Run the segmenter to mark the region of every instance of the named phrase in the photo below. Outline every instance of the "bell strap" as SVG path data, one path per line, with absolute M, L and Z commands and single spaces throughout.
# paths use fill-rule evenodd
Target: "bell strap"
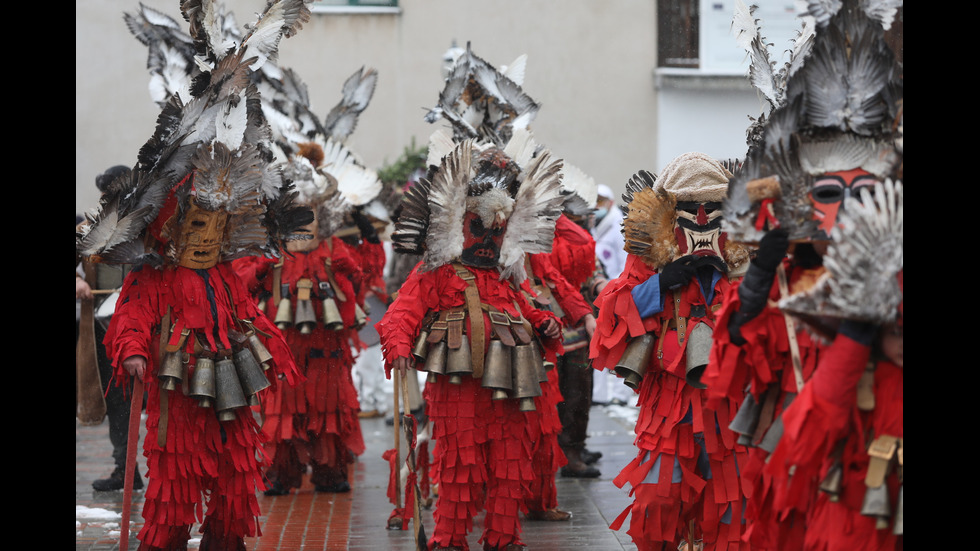
M 326 241 L 328 250 L 330 251 L 331 256 L 325 259 L 325 267 L 328 280 L 334 292 L 337 299 L 342 302 L 346 302 L 347 300 L 345 293 L 340 289 L 336 282 L 332 268 L 332 254 L 333 249 L 332 242 L 332 238 Z
M 157 435 L 157 439 L 158 445 L 161 449 L 165 449 L 168 420 L 168 397 L 169 391 L 159 386 L 160 392 L 160 414 Z M 161 321 L 159 350 L 161 355 L 158 359 L 157 366 L 162 365 L 162 360 L 170 337 L 171 327 L 171 318 L 172 310 L 168 305 L 167 312 Z M 133 400 L 137 400 L 134 395 Z
M 475 282 L 475 277 L 470 271 L 460 264 L 452 264 L 458 276 L 466 282 L 467 286 L 464 292 L 465 300 L 471 325 L 470 338 L 471 360 L 474 378 L 482 378 L 484 366 L 485 344 L 485 329 L 483 313 L 478 289 Z
M 876 437 L 871 443 L 868 449 L 869 463 L 865 481 L 866 486 L 870 488 L 879 488 L 884 482 L 885 478 L 889 471 L 892 459 L 897 455 L 902 440 L 898 437 L 886 434 Z
M 671 294 L 673 307 L 674 313 L 673 311 L 675 325 L 677 332 L 678 343 L 683 347 L 684 342 L 686 335 L 686 331 L 687 319 L 680 315 L 681 295 L 679 291 L 673 291 Z
M 783 316 L 786 327 L 797 390 L 797 392 L 801 392 L 804 384 L 800 351 L 794 322 L 786 312 L 783 312 Z M 789 291 L 788 283 L 784 265 L 780 263 L 777 268 L 777 278 L 780 290 L 781 297 L 789 297 Z
M 272 278 L 272 288 L 273 304 L 278 306 L 280 303 L 282 298 L 281 285 L 281 273 L 284 262 L 281 258 L 273 267 Z

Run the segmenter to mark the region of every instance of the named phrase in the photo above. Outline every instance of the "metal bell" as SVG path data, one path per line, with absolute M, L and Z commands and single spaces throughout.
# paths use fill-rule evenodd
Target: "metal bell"
M 425 330 L 422 330 L 415 342 L 412 353 L 417 362 L 425 362 L 429 347 L 428 346 L 427 339 L 429 335 L 429 331 Z
M 268 370 L 270 366 L 269 363 L 273 360 L 273 356 L 271 354 L 258 337 L 254 331 L 250 331 L 247 336 L 248 343 L 256 359 L 262 366 L 264 370 Z
M 463 337 L 460 347 L 455 349 L 451 348 L 448 349 L 446 363 L 446 372 L 450 377 L 450 383 L 459 384 L 463 375 L 471 375 L 473 370 L 469 339 Z
M 535 363 L 540 362 L 540 355 L 536 355 L 534 348 L 530 344 L 514 346 L 512 357 L 512 365 L 514 380 L 514 396 L 521 400 L 521 411 L 534 411 L 533 398 L 541 395 L 541 384 L 538 377 L 538 369 Z M 531 399 L 529 404 L 527 399 Z
M 191 380 L 189 395 L 192 397 L 197 398 L 201 407 L 210 407 L 216 397 L 215 386 L 215 364 L 212 358 L 198 356 L 196 360 L 194 371 Z
M 313 306 L 312 301 L 308 300 L 296 300 L 296 309 L 294 317 L 294 323 L 302 334 L 310 334 L 316 325 L 316 318 Z
M 215 362 L 215 407 L 218 413 L 219 420 L 225 421 L 234 419 L 236 408 L 248 406 L 233 359 L 226 357 Z
M 291 300 L 287 297 L 283 297 L 279 302 L 274 322 L 280 330 L 284 330 L 291 326 L 293 321 Z
M 624 378 L 624 384 L 637 391 L 653 354 L 655 341 L 654 334 L 647 333 L 631 340 L 627 345 L 621 358 L 614 368 L 617 375 Z
M 770 453 L 772 453 L 782 436 L 784 431 L 784 427 L 781 415 L 780 416 L 775 418 L 758 444 L 758 447 Z
M 862 505 L 861 514 L 867 516 L 872 516 L 877 518 L 877 528 L 880 529 L 886 528 L 888 524 L 888 518 L 891 513 L 889 507 L 889 499 L 887 485 L 884 483 L 877 487 L 867 487 Z
M 898 497 L 893 525 L 893 534 L 897 536 L 903 536 L 903 484 L 899 488 L 899 492 Z
M 167 390 L 175 390 L 179 382 L 183 381 L 185 372 L 184 358 L 184 354 L 182 350 L 170 352 L 166 352 L 159 371 L 158 377 L 160 381 L 160 388 Z
M 364 311 L 359 304 L 355 303 L 355 318 L 356 328 L 359 329 L 363 328 L 367 322 L 367 315 Z
M 445 374 L 448 348 L 444 341 L 433 343 L 429 346 L 423 370 L 430 373 L 439 374 Z
M 686 350 L 686 380 L 689 385 L 699 389 L 708 388 L 700 380 L 701 376 L 708 365 L 712 343 L 713 330 L 704 322 L 700 322 L 689 332 Z
M 249 348 L 244 347 L 235 352 L 233 360 L 239 376 L 243 392 L 248 397 L 253 396 L 272 385 L 265 375 L 265 371 L 254 356 Z
M 840 461 L 835 461 L 828 470 L 826 475 L 819 485 L 819 490 L 828 494 L 828 498 L 831 502 L 835 502 L 839 501 L 840 495 L 842 490 L 843 478 L 843 468 Z
M 485 361 L 484 372 L 481 383 L 483 387 L 493 389 L 493 399 L 498 400 L 508 398 L 508 392 L 514 388 L 511 364 L 511 349 L 498 340 L 494 339 L 490 341 Z
M 539 369 L 538 378 L 540 383 L 547 382 L 548 378 L 548 371 L 554 367 L 554 363 L 546 361 L 537 340 L 533 340 L 531 345 L 534 349 L 536 356 L 541 358 L 541 361 L 536 364 Z
M 326 329 L 335 331 L 343 328 L 344 324 L 335 298 L 329 297 L 323 300 L 323 322 Z
M 737 412 L 730 423 L 729 428 L 740 435 L 751 437 L 754 433 L 760 416 L 761 406 L 757 403 L 752 394 L 747 392 L 744 399 Z

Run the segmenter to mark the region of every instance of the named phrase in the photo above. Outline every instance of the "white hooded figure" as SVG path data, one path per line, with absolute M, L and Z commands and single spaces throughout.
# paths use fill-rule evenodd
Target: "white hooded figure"
M 612 190 L 606 184 L 598 184 L 597 189 L 597 201 L 596 222 L 592 230 L 596 245 L 596 256 L 602 265 L 608 279 L 616 279 L 624 270 L 627 257 L 624 238 L 622 231 L 623 214 L 614 197 Z M 593 404 L 601 404 L 636 405 L 635 393 L 611 372 L 595 370 L 593 376 Z
M 624 269 L 627 256 L 624 246 L 624 237 L 622 233 L 623 214 L 619 206 L 616 202 L 612 191 L 606 184 L 598 184 L 597 189 L 597 201 L 596 220 L 592 232 L 596 242 L 596 255 L 603 267 L 609 280 L 617 278 Z

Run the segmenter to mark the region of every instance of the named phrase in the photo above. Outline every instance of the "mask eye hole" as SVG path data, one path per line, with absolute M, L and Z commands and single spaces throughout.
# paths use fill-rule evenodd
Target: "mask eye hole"
M 477 237 L 481 237 L 486 234 L 487 231 L 482 222 L 481 218 L 473 218 L 470 223 L 470 230 L 473 235 Z

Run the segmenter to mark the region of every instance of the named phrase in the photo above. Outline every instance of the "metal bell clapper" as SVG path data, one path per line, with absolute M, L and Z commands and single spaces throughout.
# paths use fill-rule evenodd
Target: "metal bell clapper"
M 484 371 L 481 383 L 483 387 L 492 389 L 492 399 L 499 400 L 508 398 L 514 386 L 511 363 L 511 349 L 499 340 L 495 339 L 490 341 L 485 359 Z
M 638 392 L 640 384 L 652 357 L 654 349 L 655 337 L 650 332 L 630 340 L 622 356 L 614 368 L 617 375 L 623 378 L 625 384 Z
M 469 339 L 463 337 L 459 348 L 448 348 L 446 362 L 446 372 L 450 377 L 450 382 L 454 384 L 460 384 L 463 375 L 472 375 L 473 370 Z
M 235 409 L 248 405 L 233 359 L 227 355 L 215 362 L 215 382 L 216 390 L 215 407 L 220 421 L 229 421 L 235 418 Z
M 201 407 L 211 407 L 216 397 L 215 363 L 211 357 L 197 356 L 191 380 L 189 395 L 194 398 L 198 398 L 198 402 Z
M 700 382 L 701 376 L 706 368 L 709 361 L 713 332 L 711 328 L 703 322 L 699 322 L 689 333 L 686 348 L 686 359 L 685 376 L 687 384 L 699 389 L 706 389 L 706 385 Z
M 538 369 L 535 364 L 540 361 L 540 355 L 536 356 L 536 350 L 529 344 L 515 346 L 512 355 L 512 365 L 514 376 L 514 396 L 520 400 L 520 411 L 532 411 L 536 409 L 533 398 L 541 395 L 541 385 L 538 375 Z

